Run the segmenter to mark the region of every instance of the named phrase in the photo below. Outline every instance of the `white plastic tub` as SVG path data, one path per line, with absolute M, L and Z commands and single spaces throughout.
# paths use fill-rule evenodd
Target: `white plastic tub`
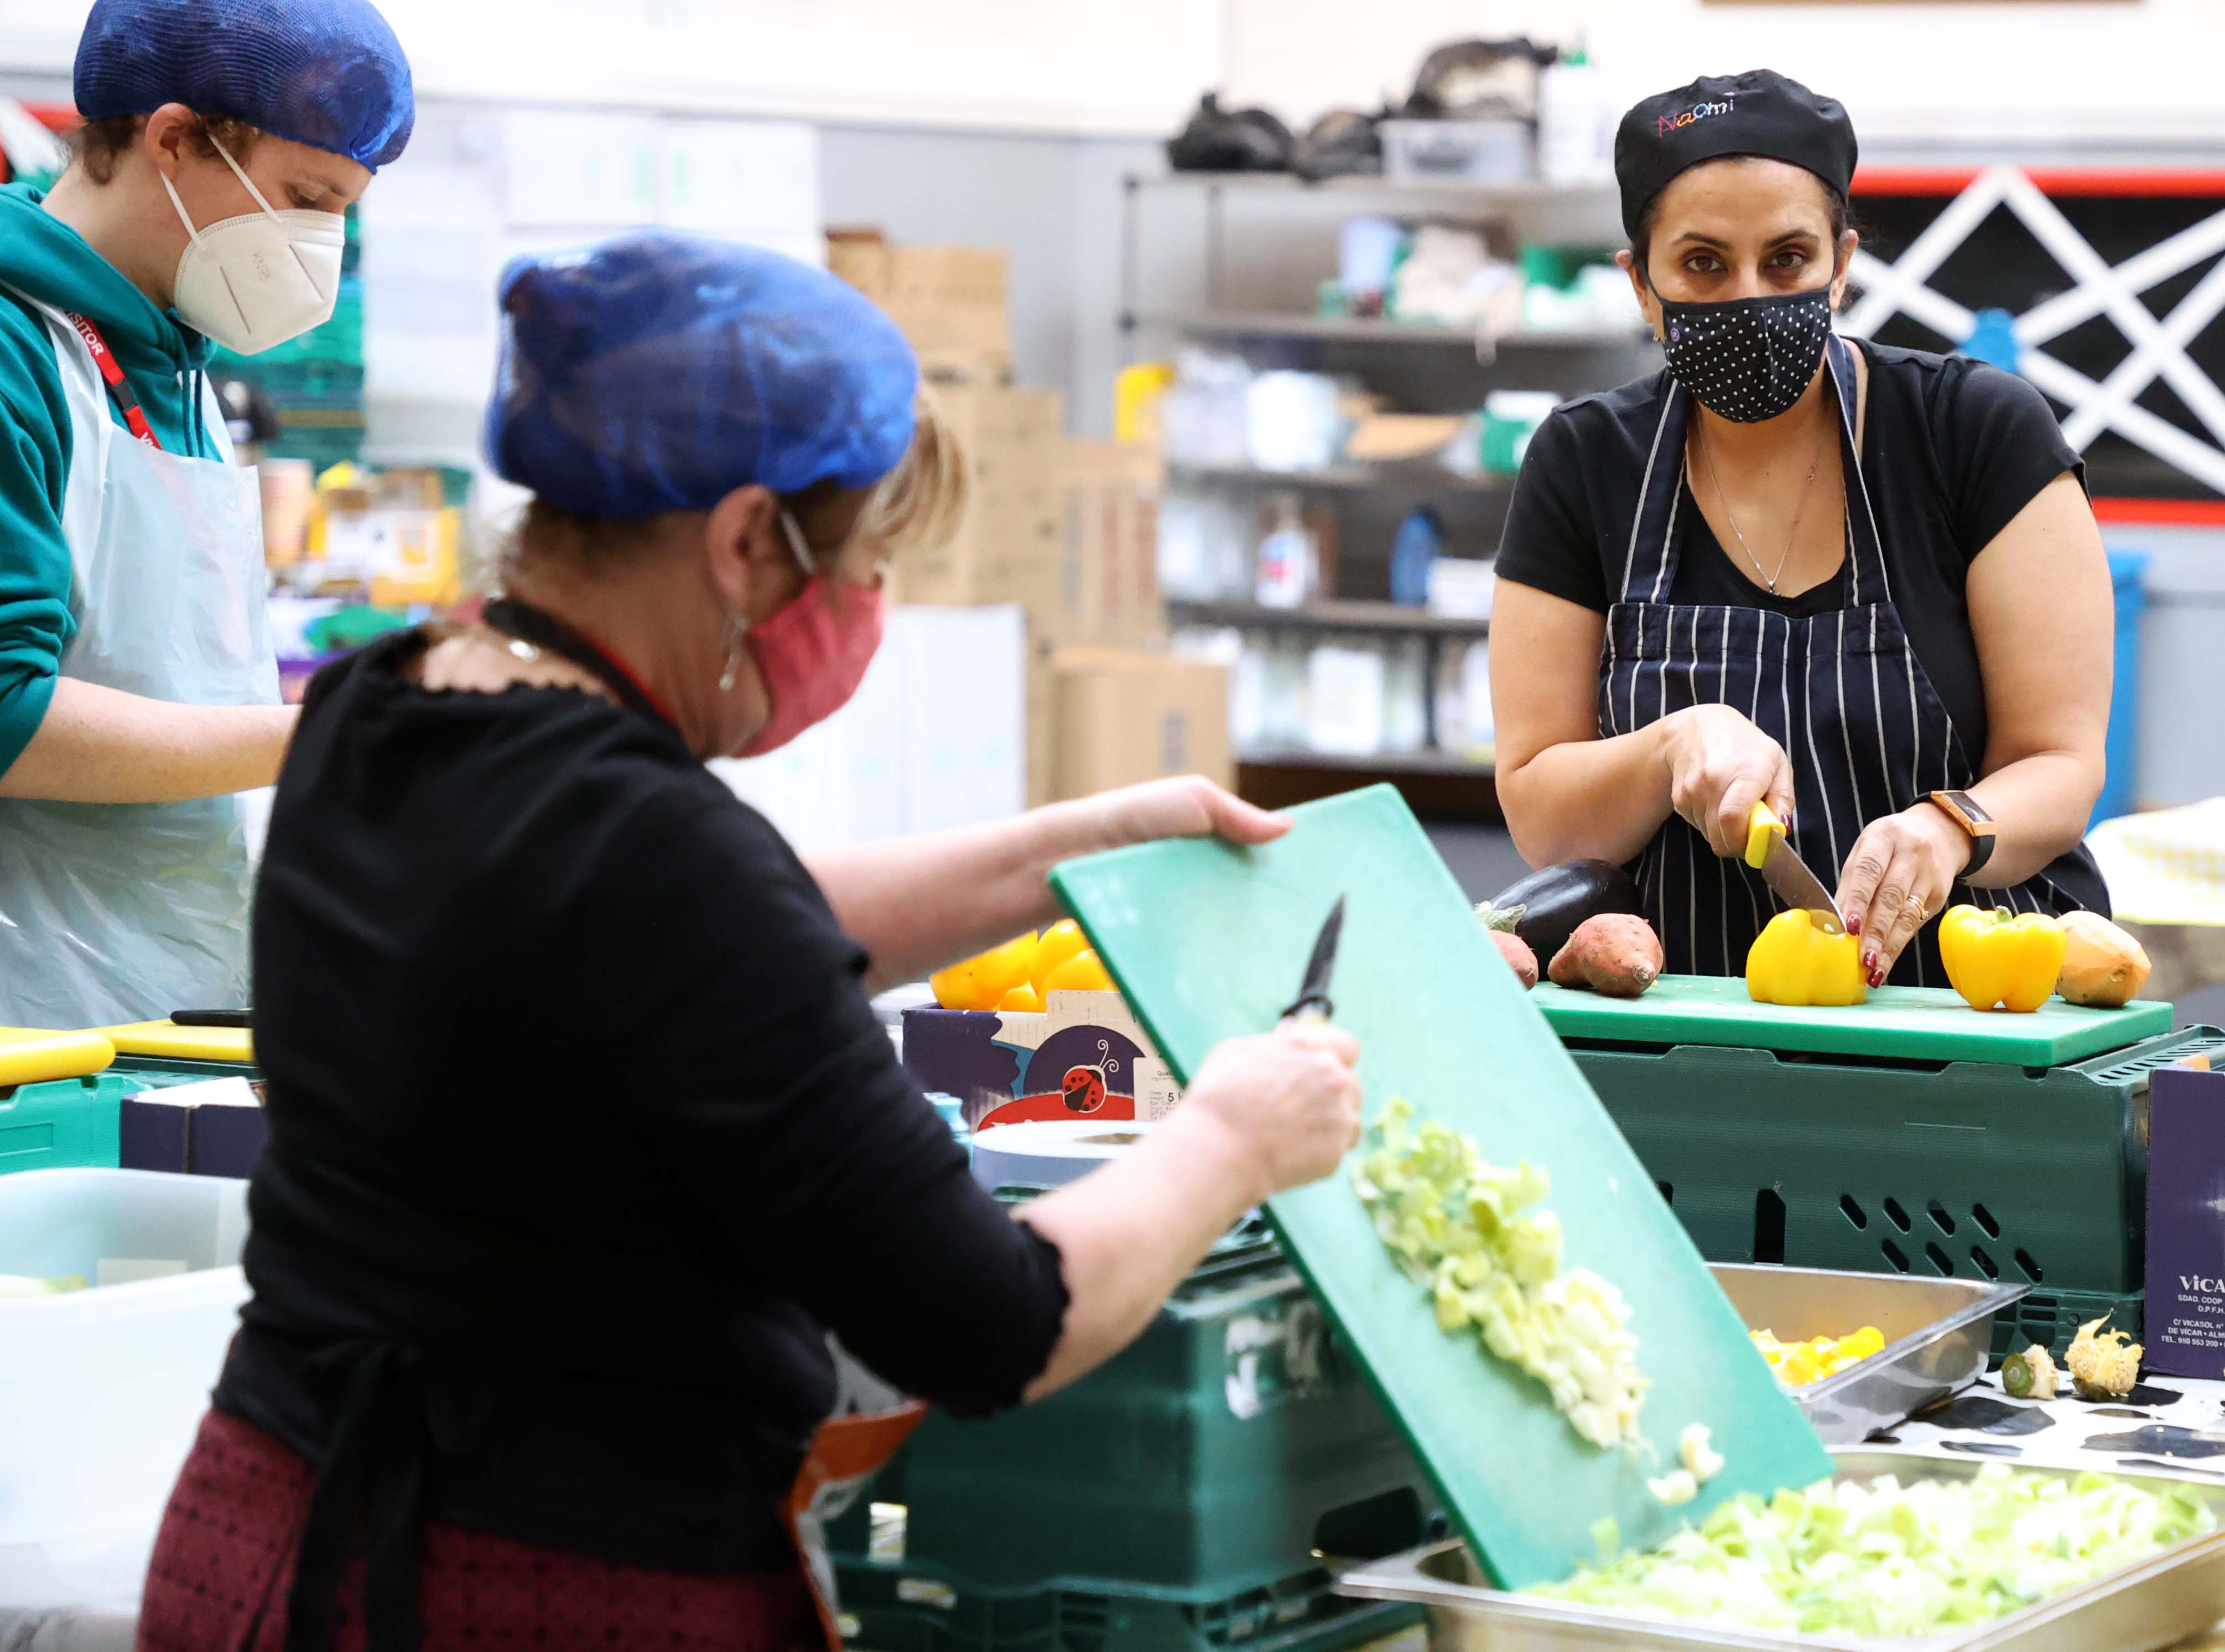
M 183 1263 L 185 1273 L 50 1296 L 0 1300 L 0 1609 L 136 1604 L 161 1513 L 204 1410 L 247 1292 L 238 1260 L 247 1230 L 244 1180 L 112 1169 L 67 1168 L 0 1176 L 0 1274 L 99 1277 L 102 1262 Z
M 1379 128 L 1384 152 L 1385 175 L 1393 181 L 1489 184 L 1527 181 L 1536 174 L 1536 144 L 1531 123 L 1518 119 L 1438 120 L 1385 120 Z

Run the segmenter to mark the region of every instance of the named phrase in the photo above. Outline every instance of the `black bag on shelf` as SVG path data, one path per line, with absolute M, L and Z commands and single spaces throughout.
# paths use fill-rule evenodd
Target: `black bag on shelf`
M 1309 183 L 1338 176 L 1375 174 L 1382 171 L 1382 152 L 1378 124 L 1381 117 L 1339 109 L 1322 116 L 1297 142 L 1291 169 Z
M 1278 172 L 1290 170 L 1296 145 L 1289 128 L 1271 112 L 1258 107 L 1227 111 L 1221 108 L 1216 93 L 1206 92 L 1183 129 L 1165 143 L 1170 168 L 1179 172 Z
M 1402 111 L 1405 118 L 1510 119 L 1534 121 L 1537 117 L 1540 70 L 1558 59 L 1557 47 L 1538 45 L 1524 36 L 1494 41 L 1479 39 L 1449 42 L 1430 51 L 1417 72 L 1414 88 Z

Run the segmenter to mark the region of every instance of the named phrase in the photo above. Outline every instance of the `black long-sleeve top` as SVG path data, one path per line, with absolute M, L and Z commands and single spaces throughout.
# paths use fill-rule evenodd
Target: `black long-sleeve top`
M 314 684 L 277 791 L 254 915 L 256 1031 L 271 1133 L 251 1185 L 246 1271 L 254 1293 L 215 1402 L 321 1463 L 340 1399 L 334 1351 L 394 1344 L 432 1373 L 426 1512 L 513 1536 L 670 1568 L 718 1571 L 789 1564 L 793 1553 L 774 1515 L 834 1391 L 827 1332 L 890 1382 L 965 1415 L 1011 1405 L 1046 1364 L 1067 1305 L 1056 1250 L 973 1185 L 962 1149 L 902 1068 L 861 988 L 865 961 L 789 845 L 653 718 L 579 691 L 522 687 L 493 694 L 428 691 L 403 674 L 425 640 L 404 632 L 325 671 Z

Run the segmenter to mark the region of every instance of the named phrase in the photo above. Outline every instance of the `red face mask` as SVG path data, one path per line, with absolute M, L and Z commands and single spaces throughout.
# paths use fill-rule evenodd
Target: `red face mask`
M 791 601 L 747 631 L 745 638 L 763 680 L 770 706 L 770 719 L 738 754 L 747 758 L 775 750 L 841 708 L 854 694 L 883 638 L 884 607 L 881 589 L 830 580 L 817 573 L 815 560 L 795 519 L 783 510 L 781 523 L 799 563 L 811 578 Z

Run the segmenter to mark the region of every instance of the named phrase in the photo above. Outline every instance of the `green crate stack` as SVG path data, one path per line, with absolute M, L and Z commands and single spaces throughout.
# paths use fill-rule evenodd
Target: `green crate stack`
M 212 364 L 227 373 L 254 381 L 269 398 L 278 418 L 279 432 L 265 450 L 272 456 L 306 459 L 320 471 L 337 463 L 359 460 L 364 435 L 364 307 L 358 214 L 352 207 L 345 216 L 346 234 L 338 298 L 333 316 L 318 328 L 249 358 L 219 349 Z
M 2003 1281 L 2032 1288 L 2019 1313 L 1996 1321 L 1995 1357 L 2038 1340 L 2059 1349 L 2083 1320 L 2110 1313 L 2114 1323 L 2139 1336 L 2145 1261 L 2147 1079 L 2154 1069 L 2191 1054 L 2225 1050 L 2225 1034 L 2206 1026 L 2166 1035 L 2079 1063 L 2036 1070 L 1986 1063 L 1892 1063 L 1841 1057 L 1782 1057 L 1766 1050 L 1682 1046 L 1657 1051 L 1570 1044 L 1579 1066 L 1708 1260 Z
M 0 1087 L 0 1174 L 37 1169 L 75 1168 L 115 1168 L 119 1163 L 119 1104 L 127 1097 L 147 1090 L 228 1076 L 257 1077 L 255 1068 L 221 1063 L 120 1057 L 112 1067 L 89 1076 Z
M 1335 1597 L 1322 1555 L 1371 1558 L 1418 1545 L 1440 1524 L 1423 1473 L 1277 1244 L 1256 1225 L 1236 1233 L 1195 1272 L 1138 1342 L 1089 1377 L 1043 1402 L 982 1421 L 930 1415 L 871 1496 L 904 1507 L 902 1557 L 876 1558 L 868 1541 L 865 1501 L 832 1531 L 843 1607 L 860 1625 L 853 1644 L 869 1652 L 1189 1652 L 1237 1643 L 1332 1652 L 1417 1622 L 1410 1611 Z
M 837 1567 L 846 1652 L 1218 1652 L 1234 1647 L 1254 1652 L 1342 1652 L 1398 1633 L 1419 1622 L 1419 1609 L 1402 1603 L 1351 1600 L 1335 1595 L 1327 1573 L 1313 1568 L 1278 1586 L 1248 1591 L 1224 1599 L 1199 1603 L 1141 1588 L 1054 1587 L 1036 1591 L 977 1591 L 950 1583 L 943 1567 L 869 1566 L 845 1560 Z

